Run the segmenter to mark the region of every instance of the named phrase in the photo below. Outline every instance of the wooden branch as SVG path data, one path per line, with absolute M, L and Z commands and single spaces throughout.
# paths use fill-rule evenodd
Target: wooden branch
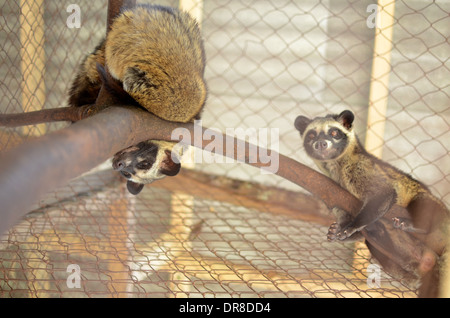
M 50 109 L 46 109 L 37 111 L 15 114 L 0 114 L 0 126 L 7 127 L 13 127 L 29 125 L 33 125 L 43 123 L 62 121 L 75 122 L 87 117 L 93 113 L 92 109 L 92 105 L 87 105 L 82 107 L 65 107 Z
M 0 164 L 3 168 L 0 172 L 0 205 L 8 216 L 2 220 L 10 219 L 10 222 L 1 222 L 0 231 L 6 230 L 16 219 L 27 211 L 27 206 L 39 199 L 39 195 L 66 183 L 70 179 L 76 177 L 94 167 L 112 156 L 120 150 L 143 141 L 152 139 L 171 140 L 172 131 L 178 128 L 186 128 L 190 133 L 192 139 L 182 141 L 203 149 L 212 141 L 201 138 L 206 129 L 192 124 L 183 124 L 164 121 L 146 111 L 133 107 L 122 105 L 118 107 L 111 107 L 61 130 L 28 142 L 9 152 L 0 160 Z M 347 211 L 352 211 L 354 216 L 359 210 L 361 203 L 349 193 L 327 177 L 292 159 L 272 151 L 271 156 L 279 158 L 279 168 L 276 174 L 299 185 L 323 200 L 329 208 L 337 206 Z M 267 163 L 262 163 L 258 153 L 270 153 L 265 149 L 259 147 L 257 152 L 249 152 L 250 147 L 257 147 L 232 137 L 223 135 L 224 144 L 234 145 L 233 155 L 216 148 L 216 155 L 233 156 L 233 159 L 249 164 L 257 168 L 268 169 Z M 395 215 L 405 216 L 401 208 L 396 208 Z M 201 134 L 195 134 L 195 129 L 200 130 Z M 28 193 L 25 200 L 22 193 Z M 238 158 L 237 154 L 245 154 Z M 102 98 L 105 102 L 108 98 Z

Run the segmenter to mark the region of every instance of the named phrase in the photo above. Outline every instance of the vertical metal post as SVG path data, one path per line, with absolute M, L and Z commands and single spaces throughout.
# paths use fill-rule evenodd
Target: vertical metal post
M 203 5 L 204 1 L 202 0 L 180 0 L 179 4 L 179 8 L 184 11 L 188 12 L 193 18 L 195 18 L 200 27 L 201 27 L 202 22 L 203 18 Z
M 44 17 L 43 19 L 44 4 L 44 0 L 20 0 L 20 7 L 21 11 L 20 18 L 21 65 L 22 79 L 22 104 L 23 112 L 29 112 L 43 109 L 46 98 L 45 84 L 44 80 L 45 70 L 44 30 Z M 44 123 L 33 127 L 27 126 L 23 127 L 23 131 L 24 135 L 44 135 L 47 127 Z
M 389 91 L 389 77 L 391 69 L 391 61 L 392 39 L 394 19 L 395 0 L 378 0 L 377 21 L 375 38 L 370 90 L 368 119 L 367 122 L 368 127 L 365 142 L 365 146 L 367 150 L 377 157 L 381 157 L 383 148 L 386 114 Z

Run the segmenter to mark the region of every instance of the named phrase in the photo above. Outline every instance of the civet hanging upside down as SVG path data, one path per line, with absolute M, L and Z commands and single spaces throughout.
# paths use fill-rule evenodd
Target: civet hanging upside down
M 187 13 L 174 8 L 152 5 L 142 5 L 123 11 L 113 22 L 106 38 L 84 59 L 72 84 L 70 91 L 69 104 L 76 107 L 88 104 L 94 104 L 103 82 L 109 81 L 108 86 L 125 103 L 134 103 L 159 117 L 168 121 L 186 123 L 199 119 L 207 97 L 207 87 L 204 79 L 205 57 L 203 43 L 197 22 Z M 176 154 L 172 157 L 174 143 L 150 140 L 132 146 L 117 153 L 113 159 L 113 168 L 119 171 L 127 180 L 127 187 L 131 193 L 138 194 L 145 184 L 164 177 L 176 175 L 181 168 Z

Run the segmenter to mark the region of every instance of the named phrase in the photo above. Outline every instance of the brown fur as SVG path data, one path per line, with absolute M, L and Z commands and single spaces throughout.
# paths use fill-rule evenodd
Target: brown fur
M 437 282 L 439 265 L 435 266 L 438 257 L 443 255 L 446 247 L 447 237 L 447 230 L 450 213 L 444 204 L 430 192 L 426 186 L 405 173 L 368 153 L 361 144 L 354 133 L 352 126 L 354 115 L 349 111 L 345 111 L 338 115 L 330 115 L 313 119 L 309 119 L 303 116 L 296 117 L 295 126 L 300 132 L 304 142 L 305 150 L 323 172 L 363 202 L 363 206 L 357 216 L 353 219 L 349 219 L 349 214 L 337 208 L 333 209 L 337 216 L 338 222 L 331 226 L 328 235 L 329 240 L 344 240 L 364 229 L 372 230 L 371 234 L 386 242 L 395 242 L 397 238 L 395 231 L 407 231 L 413 233 L 423 241 L 428 249 L 422 254 L 420 263 L 415 267 L 426 283 L 421 287 L 422 295 L 435 295 L 438 289 Z M 383 215 L 391 208 L 394 203 L 407 209 L 410 219 L 404 219 L 394 218 L 393 224 L 386 224 Z M 373 255 L 378 259 L 384 259 L 383 264 L 387 269 L 395 267 L 391 261 L 383 257 L 372 247 L 368 245 Z M 404 268 L 397 268 L 397 272 L 411 270 L 406 263 Z M 334 138 L 330 133 L 334 130 L 338 130 L 338 138 Z M 393 244 L 392 249 L 400 247 L 406 250 L 412 246 L 397 246 Z
M 205 59 L 201 37 L 197 23 L 185 12 L 167 8 L 163 10 L 159 7 L 139 7 L 132 10 L 128 10 L 115 19 L 106 41 L 105 57 L 109 72 L 115 78 L 123 82 L 124 89 L 142 106 L 154 114 L 166 120 L 178 122 L 190 122 L 199 115 L 206 99 L 206 86 L 203 77 Z
M 186 123 L 199 119 L 207 97 L 207 88 L 204 80 L 205 56 L 200 31 L 196 21 L 186 13 L 173 8 L 151 5 L 141 5 L 124 11 L 113 21 L 106 39 L 101 41 L 97 48 L 83 60 L 69 92 L 69 104 L 74 107 L 89 104 L 94 104 L 102 85 L 114 95 L 118 103 L 133 104 L 143 107 L 158 117 L 169 121 Z M 144 183 L 150 183 L 167 175 L 172 176 L 179 171 L 179 163 L 173 162 L 171 154 L 175 143 L 147 141 L 118 152 L 113 158 L 113 167 L 128 179 L 128 188 L 134 195 L 140 192 Z M 154 154 L 157 146 L 158 153 Z
M 157 6 L 143 5 L 125 11 L 114 20 L 106 40 L 102 40 L 95 50 L 84 59 L 72 84 L 69 94 L 69 106 L 80 106 L 95 102 L 102 83 L 96 69 L 96 62 L 105 66 L 113 77 L 123 83 L 123 89 L 143 107 L 162 119 L 178 122 L 189 122 L 199 118 L 207 96 L 207 87 L 203 77 L 205 66 L 205 56 L 200 31 L 195 20 L 190 17 L 188 13 L 172 8 Z
M 78 107 L 89 104 L 94 104 L 100 90 L 102 83 L 96 68 L 96 64 L 98 63 L 104 66 L 105 64 L 105 40 L 103 39 L 93 52 L 89 54 L 84 58 L 72 83 L 69 93 L 69 106 Z

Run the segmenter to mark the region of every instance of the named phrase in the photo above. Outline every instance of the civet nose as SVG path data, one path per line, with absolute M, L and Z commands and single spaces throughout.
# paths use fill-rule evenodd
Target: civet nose
M 325 140 L 318 140 L 320 141 L 316 141 L 313 145 L 313 146 L 315 150 L 323 150 L 328 148 L 328 142 Z
M 125 163 L 121 160 L 116 160 L 118 161 L 113 161 L 112 165 L 114 170 L 119 171 L 120 171 L 125 167 Z

